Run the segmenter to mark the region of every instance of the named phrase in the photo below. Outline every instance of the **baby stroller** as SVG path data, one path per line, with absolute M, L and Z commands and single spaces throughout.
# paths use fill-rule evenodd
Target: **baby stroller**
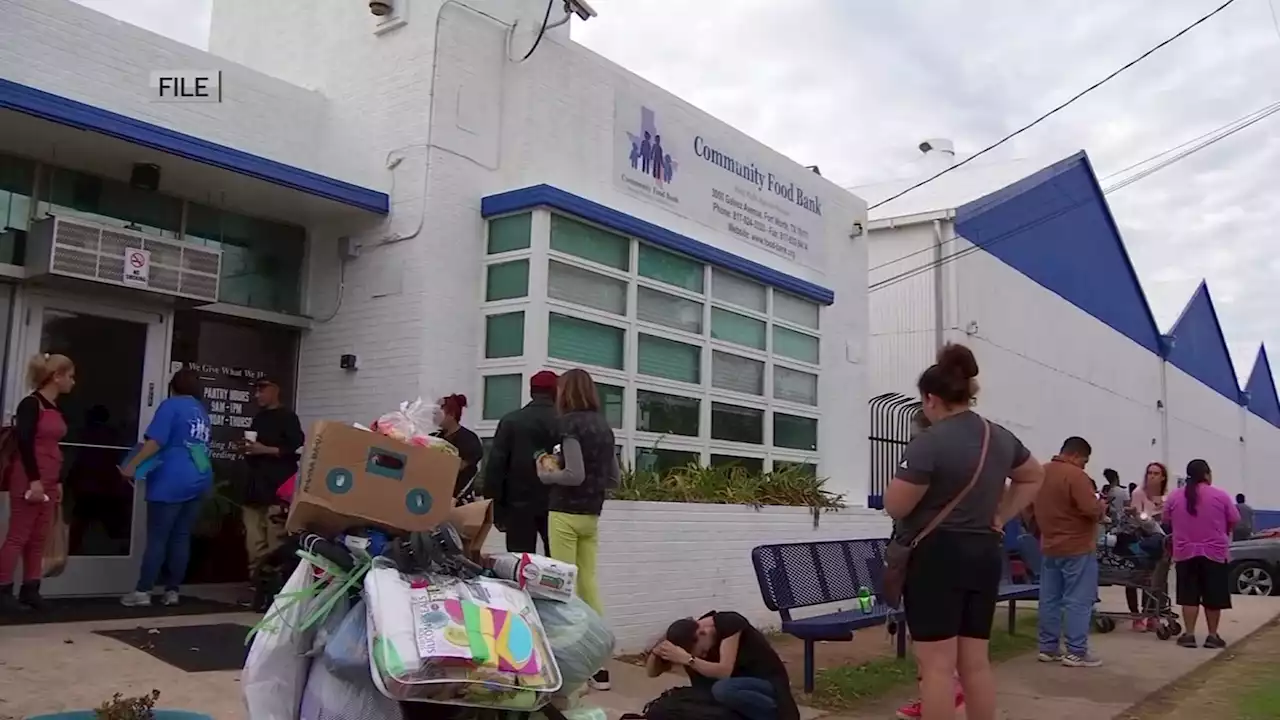
M 1095 629 L 1102 634 L 1115 630 L 1118 621 L 1145 621 L 1150 626 L 1154 626 L 1157 637 L 1163 641 L 1180 635 L 1183 629 L 1179 622 L 1179 616 L 1173 611 L 1168 589 L 1169 572 L 1172 564 L 1172 541 L 1154 520 L 1138 517 L 1125 516 L 1098 543 L 1099 586 L 1117 586 L 1136 589 L 1145 595 L 1145 601 L 1137 613 L 1127 612 L 1095 611 L 1093 621 Z

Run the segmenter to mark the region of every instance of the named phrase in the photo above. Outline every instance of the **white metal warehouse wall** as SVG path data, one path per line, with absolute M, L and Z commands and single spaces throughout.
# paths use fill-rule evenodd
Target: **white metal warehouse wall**
M 981 365 L 978 410 L 1017 433 L 1041 460 L 1052 456 L 1067 435 L 1082 435 L 1095 447 L 1090 473 L 1100 479 L 1102 468 L 1115 468 L 1125 483 L 1138 482 L 1148 461 L 1166 461 L 1173 479 L 1184 474 L 1187 461 L 1199 457 L 1211 463 L 1216 484 L 1232 493 L 1245 491 L 1256 508 L 1280 508 L 1280 430 L 1173 366 L 988 253 L 978 251 L 946 263 L 942 272 L 946 340 L 969 344 Z M 935 273 L 926 272 L 871 292 L 869 298 L 871 337 L 871 395 L 893 391 L 914 397 L 917 373 L 932 362 L 935 352 Z M 871 286 L 933 261 L 934 225 L 923 223 L 871 231 L 868 250 Z M 947 253 L 964 254 L 972 245 L 965 240 L 946 242 Z M 943 239 L 955 235 L 950 222 L 942 222 Z M 1162 426 L 1162 412 L 1168 414 L 1167 432 Z

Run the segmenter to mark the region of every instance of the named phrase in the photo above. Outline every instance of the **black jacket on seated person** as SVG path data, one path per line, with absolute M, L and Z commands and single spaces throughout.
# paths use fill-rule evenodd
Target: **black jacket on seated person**
M 540 452 L 551 452 L 560 441 L 560 430 L 553 397 L 545 395 L 536 395 L 527 405 L 504 416 L 499 423 L 487 458 L 483 464 L 483 496 L 493 501 L 496 519 L 512 511 L 530 515 L 547 514 L 549 489 L 540 481 L 536 470 L 535 455 Z

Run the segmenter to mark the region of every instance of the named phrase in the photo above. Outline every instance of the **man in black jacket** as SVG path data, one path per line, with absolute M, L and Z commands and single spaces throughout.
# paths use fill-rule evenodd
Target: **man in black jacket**
M 247 484 L 244 495 L 243 511 L 250 576 L 254 578 L 263 559 L 280 544 L 283 534 L 283 510 L 278 507 L 277 489 L 298 471 L 298 450 L 305 441 L 298 415 L 281 404 L 279 384 L 273 378 L 262 378 L 256 384 L 256 401 L 261 409 L 254 418 L 242 446 L 247 468 Z
M 538 535 L 543 539 L 544 553 L 549 554 L 548 519 L 548 489 L 539 479 L 535 464 L 535 453 L 551 452 L 559 441 L 559 430 L 555 404 L 557 377 L 554 372 L 543 370 L 530 377 L 530 403 L 506 415 L 500 420 L 488 457 L 483 465 L 483 495 L 493 501 L 495 526 L 505 534 L 507 551 L 536 553 Z

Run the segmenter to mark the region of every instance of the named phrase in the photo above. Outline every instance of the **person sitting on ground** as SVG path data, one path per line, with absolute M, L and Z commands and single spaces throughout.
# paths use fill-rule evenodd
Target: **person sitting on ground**
M 799 710 L 791 691 L 786 666 L 763 634 L 738 613 L 713 611 L 696 620 L 689 618 L 678 620 L 670 626 L 664 639 L 653 648 L 645 661 L 649 677 L 656 677 L 676 666 L 684 667 L 693 686 L 707 688 L 716 702 L 749 720 L 799 720 Z

